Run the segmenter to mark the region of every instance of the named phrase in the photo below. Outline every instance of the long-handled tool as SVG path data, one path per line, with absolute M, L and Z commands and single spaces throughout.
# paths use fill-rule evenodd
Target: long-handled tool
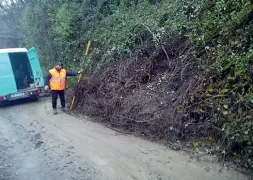
M 88 41 L 88 42 L 85 53 L 85 57 L 83 61 L 81 62 L 80 67 L 83 67 L 83 64 L 85 60 L 88 55 L 89 50 L 91 43 L 91 41 Z M 75 95 L 72 99 L 71 106 L 70 105 L 70 110 L 72 110 L 76 97 Z M 83 75 L 82 74 L 81 72 L 79 75 L 77 84 L 79 84 L 81 80 Z

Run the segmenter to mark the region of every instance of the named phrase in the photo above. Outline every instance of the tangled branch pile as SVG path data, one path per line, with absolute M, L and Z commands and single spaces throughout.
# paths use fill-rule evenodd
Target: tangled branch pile
M 186 39 L 178 38 L 176 39 L 167 37 L 164 42 L 157 46 L 151 41 L 144 41 L 144 43 L 137 46 L 130 55 L 125 55 L 114 64 L 109 64 L 91 75 L 88 79 L 84 79 L 80 84 L 76 92 L 76 97 L 79 97 L 78 102 L 79 110 L 95 116 L 102 116 L 104 121 L 108 121 L 112 126 L 154 138 L 164 139 L 174 141 L 190 136 L 194 137 L 199 136 L 206 135 L 205 127 L 205 122 L 192 124 L 187 121 L 180 109 L 189 98 L 191 93 L 195 92 L 202 80 L 201 73 L 196 60 L 191 54 L 191 44 Z

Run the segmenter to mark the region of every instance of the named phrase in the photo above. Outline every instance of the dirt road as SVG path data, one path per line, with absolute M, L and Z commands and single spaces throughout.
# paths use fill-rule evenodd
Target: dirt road
M 43 99 L 36 103 L 28 103 L 20 105 L 11 106 L 0 109 L 0 180 L 67 180 L 71 179 L 80 180 L 140 180 L 247 180 L 246 176 L 237 172 L 232 169 L 221 168 L 217 163 L 213 163 L 206 161 L 199 161 L 190 158 L 190 156 L 182 152 L 176 152 L 159 145 L 131 136 L 122 135 L 95 123 L 89 122 L 86 117 L 80 118 L 76 118 L 63 113 L 53 116 L 51 110 L 49 100 Z

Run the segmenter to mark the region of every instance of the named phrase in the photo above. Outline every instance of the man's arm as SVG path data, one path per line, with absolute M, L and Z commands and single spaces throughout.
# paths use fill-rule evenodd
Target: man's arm
M 73 72 L 67 71 L 66 74 L 66 76 L 76 76 L 80 73 L 78 72 Z
M 45 79 L 45 85 L 47 85 L 48 87 L 49 83 L 49 82 L 52 77 L 53 76 L 49 73 L 48 73 Z
M 49 73 L 48 73 L 45 79 L 45 85 L 49 85 L 49 82 L 52 77 L 53 76 Z M 67 71 L 66 74 L 66 76 L 76 76 L 80 73 L 76 72 L 71 72 Z

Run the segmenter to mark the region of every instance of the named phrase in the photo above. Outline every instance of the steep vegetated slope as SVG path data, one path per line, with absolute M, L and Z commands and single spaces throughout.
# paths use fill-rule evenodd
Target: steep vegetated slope
M 142 15 L 145 17 L 140 24 L 134 19 L 128 20 L 125 26 L 135 35 L 128 35 L 132 42 L 127 42 L 124 51 L 120 51 L 116 45 L 121 45 L 125 41 L 120 41 L 115 45 L 107 46 L 111 48 L 98 64 L 88 79 L 84 79 L 77 89 L 76 94 L 79 99 L 77 105 L 81 111 L 90 115 L 103 116 L 102 120 L 108 122 L 113 126 L 143 135 L 150 138 L 163 139 L 173 142 L 190 142 L 202 140 L 206 142 L 201 144 L 209 147 L 209 152 L 219 152 L 230 157 L 243 166 L 252 167 L 252 88 L 250 74 L 252 58 L 252 2 L 248 1 L 235 2 L 229 1 L 178 1 L 173 3 L 161 4 L 154 7 L 152 15 Z M 119 26 L 123 26 L 125 22 L 121 22 L 115 26 L 111 25 L 112 31 L 108 39 L 115 37 L 113 31 L 120 32 Z M 130 9 L 129 12 L 119 11 L 120 14 L 132 16 L 140 14 L 141 10 Z M 119 18 L 116 12 L 107 18 L 111 19 Z M 105 23 L 104 28 L 110 21 L 106 18 L 101 24 Z M 156 11 L 159 15 L 154 17 Z M 131 23 L 137 25 L 131 27 Z M 105 38 L 102 42 L 108 42 Z M 116 37 L 122 36 L 118 33 Z M 145 21 L 155 22 L 154 24 Z

